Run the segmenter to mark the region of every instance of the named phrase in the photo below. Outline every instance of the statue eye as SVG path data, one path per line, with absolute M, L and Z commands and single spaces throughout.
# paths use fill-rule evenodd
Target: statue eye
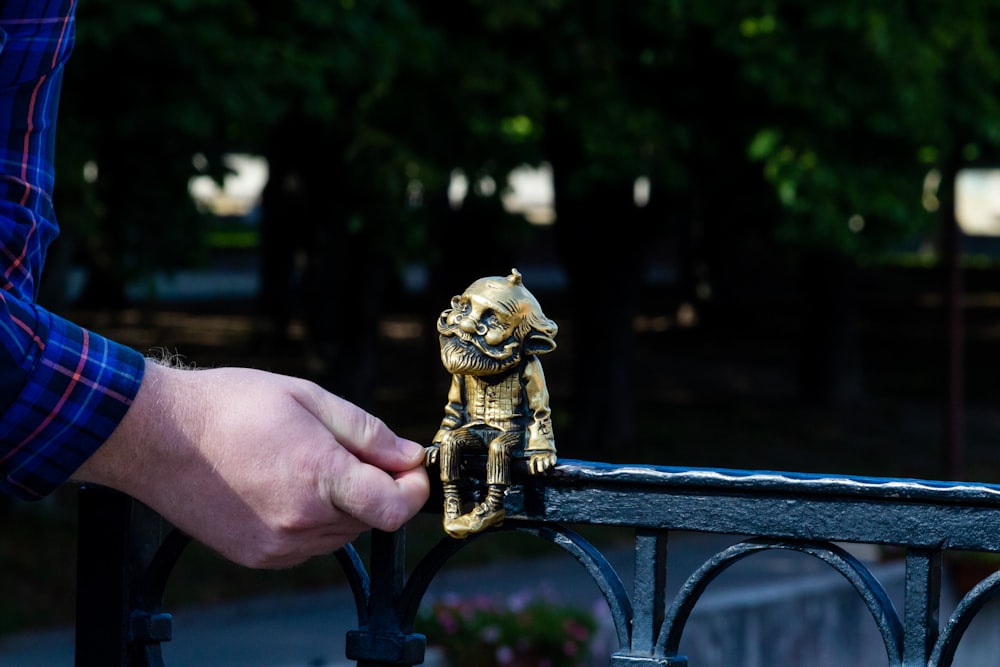
M 486 310 L 483 314 L 481 321 L 490 328 L 497 328 L 503 324 L 501 319 L 494 310 Z

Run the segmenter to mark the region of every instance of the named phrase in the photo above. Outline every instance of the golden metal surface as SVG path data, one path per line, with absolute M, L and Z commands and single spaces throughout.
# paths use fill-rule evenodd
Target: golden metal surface
M 452 298 L 450 307 L 442 312 L 437 323 L 443 365 L 452 377 L 441 425 L 425 453 L 425 466 L 439 465 L 444 495 L 444 530 L 450 535 L 460 539 L 504 521 L 503 497 L 511 482 L 510 468 L 512 459 L 526 458 L 531 474 L 542 474 L 557 463 L 548 392 L 539 357 L 555 349 L 556 323 L 544 315 L 535 297 L 523 286 L 521 274 L 514 268 L 507 277 L 484 277 L 472 283 L 463 293 Z M 486 453 L 486 498 L 467 509 L 462 496 L 461 461 L 465 453 Z

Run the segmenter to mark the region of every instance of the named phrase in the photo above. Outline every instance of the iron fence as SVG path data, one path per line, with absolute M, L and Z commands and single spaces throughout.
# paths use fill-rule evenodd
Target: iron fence
M 357 626 L 346 633 L 346 657 L 364 666 L 415 665 L 424 661 L 426 640 L 414 627 L 418 609 L 431 582 L 452 557 L 471 543 L 513 530 L 555 544 L 584 567 L 599 588 L 612 617 L 617 647 L 607 659 L 612 667 L 687 666 L 682 633 L 693 611 L 712 581 L 733 564 L 767 551 L 788 550 L 812 556 L 843 576 L 864 603 L 882 639 L 889 666 L 948 666 L 968 626 L 1000 588 L 1000 571 L 984 578 L 961 599 L 948 618 L 940 618 L 944 553 L 951 551 L 1000 552 L 1000 485 L 723 469 L 695 469 L 563 460 L 547 476 L 532 476 L 519 469 L 505 499 L 507 519 L 502 526 L 460 541 L 445 536 L 407 571 L 405 528 L 395 533 L 374 532 L 367 564 L 350 545 L 337 553 L 356 601 Z M 172 638 L 171 615 L 162 609 L 163 592 L 188 540 L 149 509 L 120 494 L 100 487 L 83 487 L 80 498 L 76 667 L 155 667 L 165 664 L 159 646 Z M 688 574 L 676 595 L 666 595 L 667 546 L 676 531 L 747 535 L 746 539 L 724 548 Z M 905 562 L 905 585 L 899 609 L 869 567 L 842 546 L 847 542 L 896 548 Z M 634 571 L 629 588 L 601 550 L 574 530 L 574 526 L 615 526 L 634 529 Z M 442 502 L 437 488 L 425 511 L 440 512 Z M 474 461 L 470 469 L 473 478 L 482 471 Z

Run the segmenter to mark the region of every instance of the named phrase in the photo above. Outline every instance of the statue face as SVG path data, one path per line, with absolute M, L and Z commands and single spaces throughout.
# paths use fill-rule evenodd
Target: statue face
M 477 375 L 493 375 L 505 372 L 517 365 L 521 358 L 523 309 L 516 303 L 505 302 L 501 304 L 485 298 L 471 290 L 452 299 L 451 307 L 442 313 L 437 326 L 440 338 L 442 360 L 447 370 L 454 374 Z

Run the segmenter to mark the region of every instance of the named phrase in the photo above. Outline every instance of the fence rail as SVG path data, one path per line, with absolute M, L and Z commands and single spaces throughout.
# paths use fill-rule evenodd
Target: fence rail
M 563 460 L 548 475 L 534 477 L 519 469 L 505 499 L 507 519 L 502 527 L 460 541 L 445 537 L 406 572 L 405 528 L 395 533 L 374 532 L 367 565 L 350 545 L 336 554 L 355 596 L 358 623 L 347 635 L 347 657 L 364 666 L 414 665 L 424 661 L 425 639 L 413 629 L 417 611 L 430 583 L 451 557 L 470 543 L 507 530 L 528 533 L 560 547 L 587 570 L 605 598 L 614 623 L 618 647 L 608 659 L 612 667 L 687 666 L 681 633 L 702 595 L 717 576 L 737 562 L 767 551 L 790 550 L 816 557 L 847 579 L 870 613 L 882 639 L 889 666 L 949 666 L 970 623 L 1000 588 L 1000 572 L 990 575 L 970 590 L 942 624 L 940 617 L 943 554 L 950 550 L 1000 552 L 1000 485 L 720 469 L 694 469 Z M 164 664 L 159 645 L 171 639 L 171 616 L 160 608 L 171 570 L 189 541 L 149 509 L 116 492 L 94 486 L 81 488 L 76 667 L 157 667 Z M 690 574 L 672 600 L 666 594 L 667 545 L 673 531 L 747 535 L 747 539 L 718 552 Z M 635 568 L 630 591 L 602 552 L 572 529 L 576 525 L 603 525 L 635 528 Z M 905 589 L 899 610 L 869 567 L 843 548 L 843 542 L 896 547 L 905 559 Z M 425 511 L 440 512 L 440 493 L 434 493 Z M 472 462 L 469 474 L 481 477 L 481 462 Z

